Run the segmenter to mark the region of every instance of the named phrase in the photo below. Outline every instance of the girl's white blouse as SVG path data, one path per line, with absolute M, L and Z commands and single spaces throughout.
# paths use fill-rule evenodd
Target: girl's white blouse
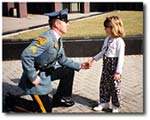
M 104 41 L 104 43 L 100 52 L 95 56 L 94 57 L 96 61 L 97 61 L 103 57 L 103 55 L 107 56 L 108 57 L 118 57 L 118 62 L 116 72 L 121 74 L 122 73 L 122 69 L 124 61 L 125 48 L 125 44 L 123 39 L 121 37 L 115 38 L 112 40 L 108 39 L 111 37 L 106 37 Z

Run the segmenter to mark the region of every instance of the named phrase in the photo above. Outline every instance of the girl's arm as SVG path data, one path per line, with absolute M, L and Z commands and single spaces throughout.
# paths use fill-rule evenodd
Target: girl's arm
M 93 61 L 97 61 L 102 58 L 106 50 L 107 46 L 107 42 L 109 39 L 109 37 L 106 37 L 103 44 L 101 51 L 93 57 L 89 58 L 88 62 L 91 67 L 93 62 Z
M 124 41 L 121 39 L 120 41 L 119 39 L 118 48 L 117 46 L 118 58 L 118 62 L 116 72 L 114 75 L 114 80 L 119 80 L 120 78 L 121 73 L 122 75 L 122 69 L 124 61 L 125 47 Z
M 125 44 L 123 40 L 124 39 L 120 39 L 118 43 L 117 51 L 118 53 L 117 52 L 118 56 L 118 62 L 117 66 L 116 73 L 122 74 L 122 69 L 124 61 L 125 49 Z

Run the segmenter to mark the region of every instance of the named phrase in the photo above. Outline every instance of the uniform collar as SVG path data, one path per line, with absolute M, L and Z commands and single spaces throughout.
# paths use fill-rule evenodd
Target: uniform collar
M 54 30 L 52 30 L 57 40 L 57 42 L 60 37 Z

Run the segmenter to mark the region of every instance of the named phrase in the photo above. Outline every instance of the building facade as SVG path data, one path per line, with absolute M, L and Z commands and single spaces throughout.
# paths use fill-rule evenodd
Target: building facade
M 22 2 L 17 3 L 13 2 L 6 2 L 4 3 L 3 4 L 3 16 L 10 16 L 24 18 L 22 17 L 27 17 L 28 12 L 29 13 L 36 14 L 43 14 L 48 12 L 57 11 L 62 9 L 67 8 L 69 9 L 69 13 L 77 13 L 75 12 L 84 13 L 88 13 L 90 12 L 89 3 L 89 2 L 80 3 L 78 2 L 69 3 L 55 2 L 49 2 L 45 3 L 47 2 L 40 3 L 40 2 L 35 3 L 29 2 L 30 3 Z
M 124 2 L 114 2 L 116 3 L 112 2 L 113 3 L 109 2 L 3 2 L 2 5 L 3 13 L 2 11 L 3 16 L 7 16 L 16 17 L 20 18 L 27 17 L 27 14 L 42 14 L 54 11 L 57 11 L 62 9 L 67 8 L 69 9 L 69 13 L 85 13 L 96 12 L 100 12 L 116 10 L 143 10 L 143 3 L 141 2 L 128 2 L 130 3 Z

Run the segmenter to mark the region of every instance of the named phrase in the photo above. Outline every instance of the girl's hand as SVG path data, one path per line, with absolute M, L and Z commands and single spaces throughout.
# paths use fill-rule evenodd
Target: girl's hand
M 115 73 L 114 76 L 114 80 L 119 80 L 120 78 L 120 74 L 119 73 Z
M 88 59 L 89 66 L 92 67 L 92 64 L 95 59 L 92 57 Z

